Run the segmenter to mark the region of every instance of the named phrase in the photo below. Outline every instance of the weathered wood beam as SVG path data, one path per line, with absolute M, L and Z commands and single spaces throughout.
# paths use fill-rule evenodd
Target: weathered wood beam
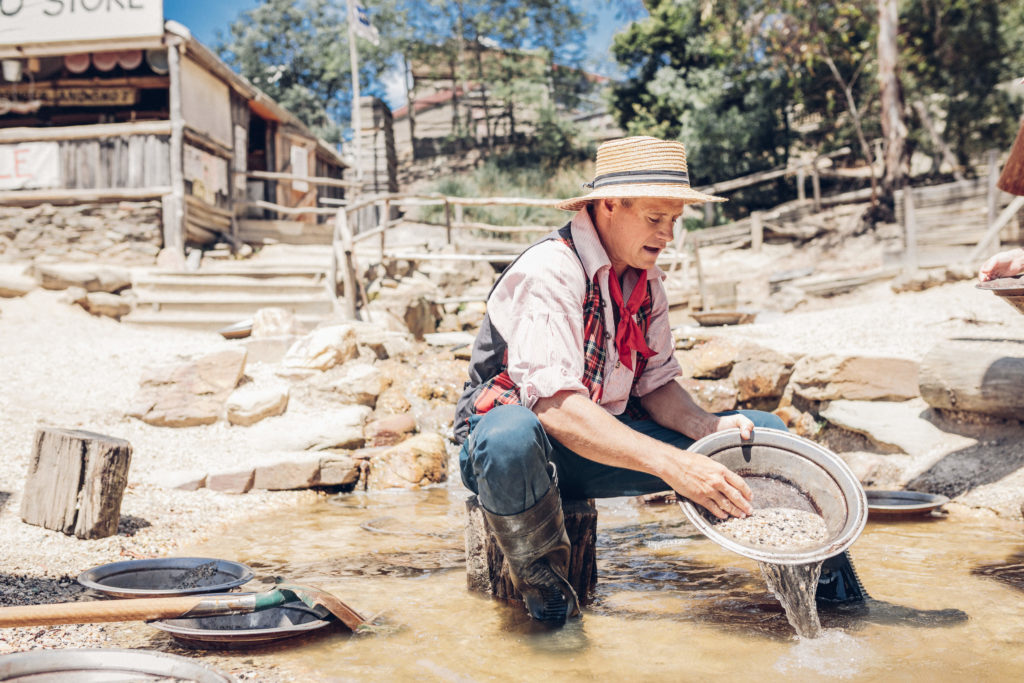
M 0 143 L 7 143 L 41 141 L 57 141 L 83 139 L 98 139 L 138 135 L 171 135 L 171 121 L 139 121 L 135 122 L 100 124 L 44 128 L 35 128 L 21 127 L 0 129 Z

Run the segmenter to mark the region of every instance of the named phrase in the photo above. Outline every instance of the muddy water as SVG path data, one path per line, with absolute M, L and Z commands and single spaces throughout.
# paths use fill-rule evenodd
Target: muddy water
M 821 611 L 821 638 L 798 639 L 754 562 L 720 549 L 685 523 L 677 505 L 640 508 L 625 500 L 599 501 L 599 589 L 594 603 L 564 629 L 552 632 L 536 629 L 520 610 L 466 592 L 463 562 L 463 493 L 455 486 L 417 492 L 360 494 L 245 525 L 182 553 L 221 557 L 249 563 L 260 581 L 278 575 L 328 588 L 365 614 L 382 613 L 386 627 L 374 635 L 352 637 L 341 630 L 278 647 L 225 654 L 240 670 L 259 665 L 303 681 L 398 680 L 485 681 L 548 678 L 555 680 L 638 680 L 657 677 L 679 680 L 715 677 L 809 681 L 830 678 L 853 680 L 1015 680 L 1024 668 L 1024 589 L 999 577 L 1003 562 L 1019 569 L 1024 542 L 1024 524 L 993 520 L 947 519 L 913 522 L 871 522 L 851 551 L 864 584 L 876 601 L 850 611 Z
M 818 638 L 821 634 L 821 626 L 815 599 L 816 588 L 821 571 L 822 562 L 794 565 L 785 565 L 757 562 L 769 588 L 785 610 L 787 619 L 798 635 L 807 638 Z

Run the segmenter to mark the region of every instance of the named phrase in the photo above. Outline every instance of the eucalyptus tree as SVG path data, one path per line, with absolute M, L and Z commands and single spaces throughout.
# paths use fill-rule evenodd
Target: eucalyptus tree
M 226 62 L 307 124 L 316 133 L 332 142 L 340 141 L 342 131 L 339 122 L 350 118 L 351 73 L 345 3 L 337 0 L 265 0 L 262 4 L 243 12 L 230 24 L 227 36 L 221 38 L 217 51 Z M 379 77 L 390 67 L 391 47 L 387 39 L 391 24 L 386 14 L 375 17 L 375 24 L 385 38 L 378 47 L 362 40 L 359 46 L 361 78 L 369 85 L 368 94 L 383 94 L 383 86 Z M 389 9 L 391 4 L 365 2 L 371 8 Z
M 613 54 L 626 71 L 626 78 L 612 89 L 611 106 L 621 126 L 630 133 L 681 139 L 686 143 L 693 170 L 692 182 L 702 184 L 754 172 L 787 162 L 793 138 L 788 126 L 787 108 L 792 99 L 792 88 L 783 70 L 765 58 L 765 47 L 758 28 L 757 2 L 712 3 L 707 0 L 650 0 L 647 4 L 649 16 L 634 22 L 614 39 Z

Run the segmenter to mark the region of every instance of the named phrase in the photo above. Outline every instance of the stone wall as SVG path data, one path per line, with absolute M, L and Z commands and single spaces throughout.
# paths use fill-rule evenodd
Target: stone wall
M 39 260 L 82 261 L 136 265 L 154 264 L 162 243 L 162 218 L 161 201 L 143 202 L 95 203 L 62 206 L 46 204 L 30 207 L 0 207 L 0 262 Z

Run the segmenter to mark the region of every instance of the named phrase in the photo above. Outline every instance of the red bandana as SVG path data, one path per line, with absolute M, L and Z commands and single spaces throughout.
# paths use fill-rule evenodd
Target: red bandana
M 624 303 L 623 296 L 618 278 L 612 267 L 609 274 L 609 290 L 612 300 L 619 313 L 619 319 L 615 337 L 615 345 L 621 362 L 633 371 L 633 361 L 631 351 L 635 350 L 645 358 L 649 358 L 656 354 L 647 345 L 636 319 L 636 315 L 646 295 L 647 270 L 640 271 L 638 280 L 633 289 L 628 304 Z

